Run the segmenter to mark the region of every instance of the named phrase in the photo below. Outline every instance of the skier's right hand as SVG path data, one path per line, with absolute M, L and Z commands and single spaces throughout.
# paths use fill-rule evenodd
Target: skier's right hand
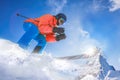
M 59 41 L 66 38 L 66 35 L 65 34 L 61 34 L 56 36 L 56 41 Z
M 54 27 L 53 30 L 54 34 L 55 33 L 61 34 L 64 33 L 65 30 L 63 30 L 65 29 L 61 27 L 57 28 L 59 27 Z

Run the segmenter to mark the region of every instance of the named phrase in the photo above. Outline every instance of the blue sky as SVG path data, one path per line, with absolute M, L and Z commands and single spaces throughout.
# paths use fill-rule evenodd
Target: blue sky
M 16 42 L 24 33 L 23 28 L 22 30 L 22 25 L 25 19 L 20 17 L 16 17 L 16 13 L 20 13 L 29 17 L 33 18 L 38 17 L 44 14 L 50 13 L 54 15 L 57 13 L 62 12 L 66 14 L 68 18 L 66 23 L 62 26 L 65 27 L 67 38 L 66 40 L 61 41 L 57 43 L 48 43 L 46 49 L 46 51 L 56 56 L 71 55 L 77 54 L 81 53 L 81 50 L 87 45 L 94 45 L 100 47 L 104 53 L 105 57 L 108 59 L 109 63 L 113 64 L 117 69 L 120 69 L 118 64 L 120 64 L 120 56 L 119 51 L 120 53 L 120 47 L 119 43 L 120 39 L 120 12 L 119 8 L 120 0 L 75 0 L 77 1 L 71 0 L 23 0 L 1 0 L 0 5 L 0 37 L 4 39 L 7 39 L 11 41 Z

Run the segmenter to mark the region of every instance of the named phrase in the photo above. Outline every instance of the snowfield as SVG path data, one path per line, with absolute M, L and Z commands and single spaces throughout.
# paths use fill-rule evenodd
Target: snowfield
M 87 58 L 83 58 L 74 60 L 69 60 L 54 58 L 51 54 L 47 53 L 41 54 L 31 54 L 28 52 L 19 47 L 18 45 L 10 41 L 2 39 L 0 39 L 0 80 L 120 80 L 120 72 L 115 70 L 114 67 L 109 65 L 104 57 L 100 55 L 100 52 L 98 52 L 98 54 Z

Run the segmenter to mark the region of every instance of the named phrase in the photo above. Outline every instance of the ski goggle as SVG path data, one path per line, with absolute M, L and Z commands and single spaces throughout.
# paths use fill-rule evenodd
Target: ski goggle
M 62 18 L 59 19 L 61 24 L 62 24 L 66 21 Z

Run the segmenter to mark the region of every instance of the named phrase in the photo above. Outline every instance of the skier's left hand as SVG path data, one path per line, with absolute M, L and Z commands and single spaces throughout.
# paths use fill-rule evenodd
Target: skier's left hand
M 64 33 L 56 36 L 56 41 L 59 41 L 66 38 L 66 35 Z

